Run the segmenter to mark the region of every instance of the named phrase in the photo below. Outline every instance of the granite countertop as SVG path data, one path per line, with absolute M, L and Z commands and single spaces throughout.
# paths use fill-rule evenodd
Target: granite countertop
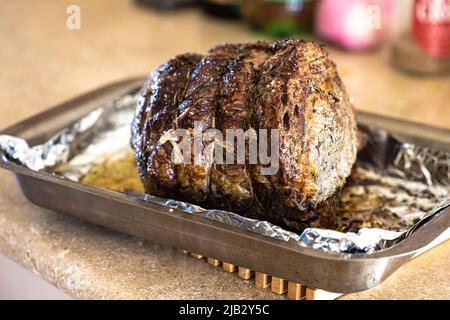
M 187 51 L 205 52 L 209 47 L 221 42 L 238 42 L 254 40 L 262 37 L 249 31 L 241 24 L 207 18 L 200 12 L 190 9 L 171 14 L 160 14 L 137 7 L 132 1 L 96 1 L 78 0 L 81 11 L 81 30 L 68 30 L 65 25 L 68 1 L 39 1 L 30 9 L 27 1 L 0 2 L 0 38 L 2 42 L 0 53 L 0 129 L 81 93 L 115 80 L 146 74 L 170 56 Z M 0 169 L 0 251 L 72 296 L 78 298 L 174 299 L 178 298 L 269 299 L 283 298 L 266 290 L 256 288 L 253 283 L 198 261 L 176 250 L 113 231 L 58 213 L 37 207 L 24 198 L 11 173 Z M 450 128 L 448 112 L 450 77 L 430 78 L 414 78 L 396 71 L 389 66 L 387 50 L 354 55 L 332 50 L 332 55 L 347 88 L 359 109 L 443 127 Z M 378 287 L 364 292 L 347 295 L 345 299 L 450 299 L 450 241 L 447 241 L 404 266 Z

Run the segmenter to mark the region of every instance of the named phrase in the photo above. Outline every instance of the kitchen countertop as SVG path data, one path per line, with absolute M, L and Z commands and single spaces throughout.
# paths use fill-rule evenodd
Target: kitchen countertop
M 30 6 L 29 1 L 0 2 L 0 37 L 2 44 L 0 56 L 0 128 L 3 128 L 83 92 L 116 80 L 145 74 L 173 55 L 187 51 L 205 52 L 209 47 L 221 42 L 239 42 L 259 39 L 260 35 L 250 32 L 239 23 L 208 18 L 196 10 L 190 9 L 171 14 L 160 14 L 135 6 L 132 1 L 76 1 L 81 10 L 81 30 L 68 30 L 65 24 L 67 16 L 66 9 L 73 1 L 39 1 Z M 78 298 L 174 299 L 178 298 L 257 299 L 282 298 L 266 290 L 256 288 L 252 282 L 242 280 L 235 274 L 230 274 L 174 250 L 35 206 L 24 198 L 11 173 L 0 169 L 0 251 L 72 296 Z M 403 118 L 450 129 L 449 105 L 450 97 L 450 77 L 428 78 L 414 78 L 394 70 L 389 66 L 387 50 L 352 55 L 332 49 L 332 55 L 345 84 L 358 109 Z M 378 287 L 364 292 L 347 295 L 346 299 L 450 299 L 450 241 L 447 241 L 404 266 Z

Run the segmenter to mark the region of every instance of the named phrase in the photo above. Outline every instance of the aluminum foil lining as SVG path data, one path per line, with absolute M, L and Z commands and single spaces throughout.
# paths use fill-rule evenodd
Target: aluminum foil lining
M 160 204 L 170 209 L 178 209 L 190 214 L 194 214 L 277 239 L 295 243 L 300 246 L 330 252 L 348 254 L 369 254 L 389 247 L 409 236 L 418 227 L 450 206 L 450 153 L 438 150 L 432 150 L 411 144 L 398 142 L 386 144 L 387 139 L 392 139 L 386 132 L 367 127 L 368 154 L 360 154 L 354 171 L 342 193 L 338 210 L 339 228 L 335 230 L 312 228 L 306 229 L 300 234 L 286 230 L 269 222 L 246 218 L 235 213 L 218 210 L 208 210 L 189 203 L 156 197 L 146 194 L 129 194 L 142 200 Z M 130 125 L 137 97 L 133 95 L 126 95 L 117 100 L 101 106 L 82 118 L 71 126 L 61 131 L 43 144 L 30 147 L 23 139 L 6 135 L 0 135 L 0 152 L 7 161 L 12 161 L 37 171 L 54 172 L 55 167 L 63 165 L 65 169 L 62 175 L 77 182 L 94 166 L 114 157 L 118 157 L 129 151 Z M 379 152 L 380 148 L 386 148 L 387 144 L 391 147 L 385 152 Z

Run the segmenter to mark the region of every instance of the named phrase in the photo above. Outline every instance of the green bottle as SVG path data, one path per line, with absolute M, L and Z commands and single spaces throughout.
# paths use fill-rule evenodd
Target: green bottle
M 203 9 L 207 14 L 212 15 L 216 17 L 228 19 L 236 19 L 240 17 L 240 6 L 241 0 L 201 0 L 200 3 Z
M 243 0 L 241 7 L 241 16 L 249 23 L 251 27 L 273 37 L 284 37 L 296 35 L 300 35 L 304 37 L 312 37 L 314 28 L 314 15 L 317 0 Z

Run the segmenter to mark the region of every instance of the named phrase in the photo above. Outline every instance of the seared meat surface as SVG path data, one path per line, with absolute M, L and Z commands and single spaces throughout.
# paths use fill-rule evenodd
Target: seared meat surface
M 281 48 L 277 53 L 266 60 L 263 64 L 257 90 L 259 94 L 255 105 L 254 116 L 259 127 L 268 129 L 277 128 L 280 133 L 279 151 L 280 167 L 276 175 L 261 176 L 258 169 L 253 171 L 254 190 L 264 209 L 263 213 L 269 218 L 285 224 L 295 229 L 303 229 L 320 217 L 319 225 L 332 222 L 327 216 L 332 213 L 334 197 L 343 186 L 356 158 L 357 132 L 353 111 L 335 67 L 322 47 L 312 42 L 299 42 L 295 40 L 288 40 L 278 44 Z
M 132 145 L 136 155 L 137 166 L 147 193 L 166 197 L 176 191 L 179 185 L 176 174 L 174 165 L 171 158 L 172 148 L 171 143 L 162 143 L 161 139 L 167 131 L 174 128 L 176 120 L 179 115 L 179 107 L 185 92 L 192 72 L 203 57 L 196 54 L 186 54 L 175 57 L 160 67 L 149 76 L 141 91 L 137 104 L 134 118 L 132 124 Z
M 336 200 L 355 161 L 357 149 L 357 133 L 354 112 L 334 64 L 323 47 L 313 42 L 290 39 L 273 43 L 261 42 L 251 44 L 223 45 L 211 49 L 206 56 L 187 54 L 176 57 L 153 72 L 141 92 L 132 127 L 132 142 L 140 174 L 147 193 L 186 201 L 206 207 L 232 211 L 247 216 L 266 220 L 299 231 L 310 226 L 333 227 Z M 231 164 L 211 162 L 217 151 L 209 141 L 202 140 L 199 149 L 190 149 L 192 163 L 175 164 L 172 157 L 174 147 L 169 134 L 176 129 L 185 129 L 191 138 L 183 137 L 179 140 L 192 139 L 211 128 L 218 129 L 225 142 L 230 129 L 279 130 L 277 148 L 268 152 L 278 155 L 277 170 L 268 175 L 261 172 L 268 164 L 249 161 L 248 153 L 244 159 L 238 157 L 238 141 L 231 147 L 224 144 L 224 153 L 235 161 Z M 269 132 L 269 143 L 273 139 Z

